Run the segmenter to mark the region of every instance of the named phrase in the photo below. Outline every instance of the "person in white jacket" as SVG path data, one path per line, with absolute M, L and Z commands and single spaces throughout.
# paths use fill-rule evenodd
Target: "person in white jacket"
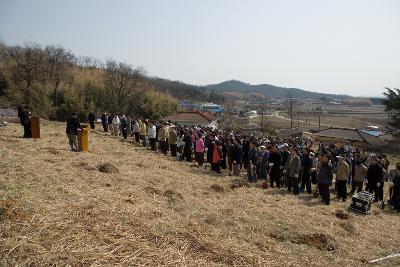
M 152 150 L 156 151 L 156 126 L 151 122 L 149 122 L 149 125 L 147 131 L 147 135 L 149 139 L 150 145 Z

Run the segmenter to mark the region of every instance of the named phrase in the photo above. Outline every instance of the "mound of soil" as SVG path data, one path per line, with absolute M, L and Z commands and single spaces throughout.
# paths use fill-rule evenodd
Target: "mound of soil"
M 313 234 L 301 235 L 296 238 L 296 240 L 292 241 L 292 242 L 300 244 L 304 244 L 315 247 L 321 250 L 334 251 L 338 248 L 338 246 L 336 242 L 331 236 L 319 233 L 320 234 L 316 233 L 317 234 Z
M 110 163 L 103 163 L 98 166 L 98 170 L 103 173 L 119 173 L 119 169 L 117 167 Z
M 303 244 L 318 248 L 320 250 L 333 251 L 337 250 L 338 246 L 337 243 L 333 237 L 321 233 L 307 234 L 289 233 L 282 235 L 284 234 L 277 234 L 273 233 L 269 235 L 269 236 L 275 239 L 277 239 L 283 241 L 289 241 L 296 244 Z
M 217 184 L 212 184 L 210 187 L 210 189 L 214 190 L 216 192 L 223 192 L 224 190 L 224 189 L 221 185 Z
M 72 165 L 75 167 L 84 169 L 90 171 L 96 170 L 95 166 L 89 163 L 85 162 L 81 162 L 77 163 L 73 163 Z
M 345 222 L 341 222 L 340 225 L 344 230 L 351 234 L 355 234 L 357 232 L 357 228 L 356 227 L 352 222 L 348 221 L 343 221 Z
M 0 200 L 0 221 L 4 219 L 15 220 L 17 220 L 22 219 L 26 217 L 26 213 L 19 206 L 15 200 Z
M 163 194 L 167 199 L 168 203 L 173 204 L 171 203 L 176 203 L 180 201 L 184 201 L 184 199 L 182 195 L 178 192 L 176 192 L 172 190 L 166 190 Z
M 350 214 L 346 213 L 342 210 L 336 210 L 335 212 L 335 216 L 343 220 L 348 220 L 350 216 L 348 215 Z

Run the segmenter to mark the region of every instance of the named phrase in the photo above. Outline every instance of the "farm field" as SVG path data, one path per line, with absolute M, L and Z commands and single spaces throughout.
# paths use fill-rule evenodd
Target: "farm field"
M 49 265 L 94 266 L 100 265 L 145 266 L 167 265 L 178 266 L 369 266 L 368 261 L 399 252 L 400 239 L 400 224 L 399 215 L 389 210 L 381 210 L 377 205 L 373 205 L 371 214 L 366 216 L 347 211 L 348 203 L 333 201 L 331 206 L 323 206 L 319 200 L 305 194 L 298 196 L 288 195 L 284 189 L 262 189 L 260 184 L 248 185 L 244 176 L 236 178 L 224 174 L 214 175 L 208 170 L 191 167 L 189 163 L 179 162 L 168 156 L 153 153 L 119 138 L 112 138 L 97 130 L 90 133 L 90 151 L 86 153 L 69 152 L 64 124 L 42 121 L 42 139 L 21 139 L 22 130 L 19 125 L 11 123 L 0 131 L 0 266 L 45 266 Z M 395 266 L 400 264 L 400 258 L 394 258 L 377 264 Z

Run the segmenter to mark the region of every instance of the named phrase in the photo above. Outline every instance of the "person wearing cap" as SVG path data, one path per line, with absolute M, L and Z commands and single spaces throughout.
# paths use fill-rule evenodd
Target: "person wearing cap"
M 340 155 L 335 157 L 338 159 L 338 162 L 336 170 L 336 182 L 338 195 L 337 196 L 338 199 L 342 198 L 342 201 L 346 201 L 347 197 L 347 182 L 350 172 L 350 168 L 345 159 L 343 156 Z
M 284 169 L 284 173 L 287 175 L 288 191 L 291 192 L 293 191 L 294 196 L 299 194 L 299 177 L 301 166 L 301 162 L 300 157 L 296 154 L 298 154 L 298 152 L 297 148 L 293 147 L 291 147 L 289 151 L 289 157 L 286 162 Z
M 320 160 L 321 163 L 317 177 L 318 190 L 324 204 L 326 205 L 330 205 L 330 194 L 329 187 L 331 186 L 333 178 L 333 173 L 332 166 L 330 163 L 330 155 L 326 151 L 322 152 L 322 153 L 320 157 L 321 161 Z
M 274 187 L 276 184 L 276 187 L 280 188 L 281 176 L 280 165 L 281 167 L 282 158 L 280 152 L 278 151 L 278 147 L 276 144 L 272 146 L 271 152 L 268 159 L 269 165 L 270 187 Z
M 79 151 L 78 142 L 78 131 L 82 130 L 82 128 L 81 124 L 80 124 L 76 113 L 73 113 L 72 117 L 71 117 L 67 120 L 66 133 L 68 137 L 69 141 L 69 146 L 70 144 L 71 151 Z
M 383 171 L 381 167 L 379 165 L 376 157 L 374 155 L 372 158 L 371 156 L 370 164 L 368 168 L 366 178 L 368 185 L 368 190 L 369 192 L 374 194 L 374 201 L 377 202 L 380 200 L 379 197 L 379 188 L 381 184 L 382 182 L 383 184 Z

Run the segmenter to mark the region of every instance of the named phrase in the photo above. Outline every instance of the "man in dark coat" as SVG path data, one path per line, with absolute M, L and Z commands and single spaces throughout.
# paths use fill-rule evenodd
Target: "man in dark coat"
M 327 205 L 330 205 L 330 193 L 329 188 L 332 183 L 333 177 L 333 171 L 332 166 L 330 163 L 330 155 L 326 152 L 321 155 L 321 166 L 319 172 L 318 171 L 317 181 L 319 193 L 321 195 L 323 203 Z
M 88 116 L 88 121 L 91 127 L 91 129 L 95 129 L 95 122 L 96 118 L 94 113 L 92 112 L 90 112 Z
M 66 133 L 68 137 L 69 141 L 69 146 L 70 144 L 71 151 L 79 151 L 77 138 L 78 134 L 78 131 L 82 130 L 82 127 L 78 120 L 77 115 L 75 112 L 72 117 L 69 118 L 67 122 Z
M 269 165 L 270 185 L 272 187 L 274 187 L 274 182 L 278 188 L 280 188 L 281 176 L 281 164 L 282 158 L 280 152 L 278 151 L 278 147 L 276 144 L 272 146 L 271 152 L 268 159 Z
M 313 160 L 311 156 L 309 155 L 310 151 L 307 147 L 303 149 L 303 157 L 301 158 L 302 176 L 301 174 L 302 180 L 301 186 L 303 190 L 306 188 L 308 194 L 311 194 L 311 169 L 313 164 Z
M 378 164 L 377 157 L 376 159 L 375 157 L 371 159 L 371 163 L 367 171 L 367 174 L 366 179 L 368 183 L 368 189 L 370 193 L 374 193 L 375 201 L 376 202 L 380 201 L 379 200 L 379 188 L 383 182 L 383 171 L 382 167 Z
M 108 132 L 108 118 L 107 113 L 103 113 L 101 117 L 102 127 L 103 125 L 104 132 Z
M 26 106 L 22 106 L 24 107 L 19 107 L 18 114 L 19 112 L 20 122 L 21 124 L 24 128 L 24 133 L 23 137 L 26 138 L 30 138 L 32 137 L 31 128 L 31 121 L 29 108 Z

